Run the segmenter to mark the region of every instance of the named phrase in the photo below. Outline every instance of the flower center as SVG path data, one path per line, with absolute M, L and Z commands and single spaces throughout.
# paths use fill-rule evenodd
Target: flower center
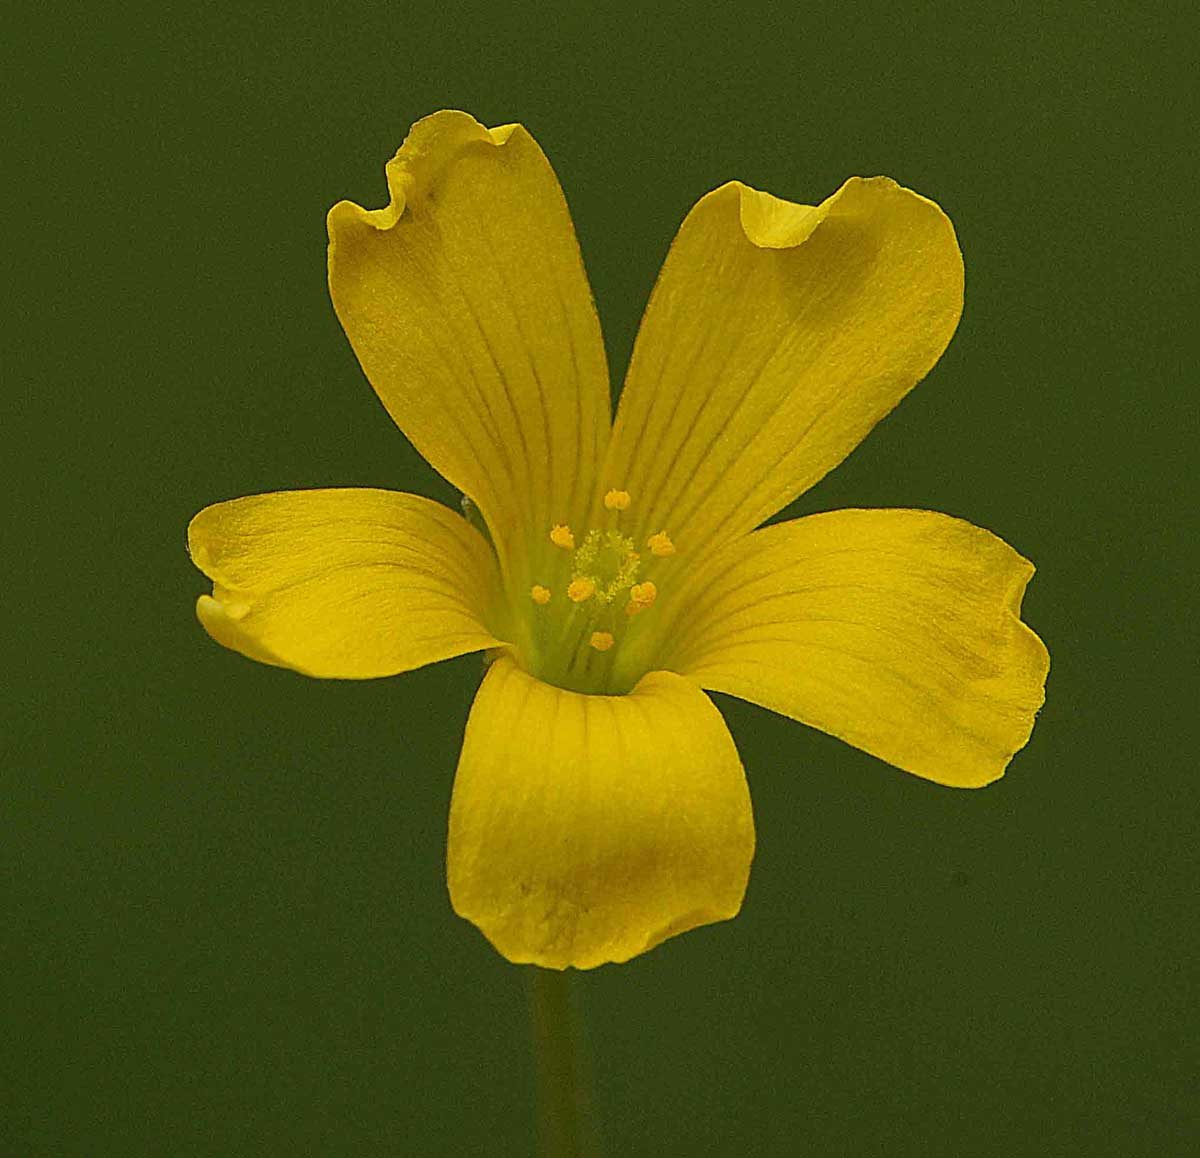
M 656 604 L 665 563 L 676 551 L 665 530 L 649 535 L 639 547 L 633 536 L 620 528 L 621 516 L 632 504 L 628 491 L 610 490 L 604 497 L 607 525 L 585 529 L 579 536 L 565 523 L 549 528 L 545 549 L 533 560 L 536 580 L 528 591 L 531 653 L 528 657 L 531 673 L 558 686 L 589 693 L 614 694 L 629 691 L 642 671 L 638 641 L 646 622 L 640 618 Z
M 592 598 L 601 604 L 610 604 L 632 588 L 639 573 L 641 561 L 632 540 L 615 529 L 603 531 L 593 529 L 588 531 L 581 546 L 573 550 L 572 581 L 568 588 L 568 597 L 577 602 Z

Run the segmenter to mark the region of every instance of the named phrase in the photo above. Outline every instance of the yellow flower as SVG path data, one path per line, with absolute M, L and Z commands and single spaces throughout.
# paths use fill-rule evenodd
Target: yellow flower
M 391 204 L 373 212 L 343 201 L 329 212 L 329 281 L 334 306 L 366 375 L 394 420 L 435 469 L 472 500 L 488 531 L 425 497 L 362 488 L 285 492 L 233 500 L 204 509 L 189 526 L 191 557 L 215 584 L 197 614 L 215 640 L 252 658 L 323 678 L 378 678 L 478 649 L 492 656 L 470 714 L 453 791 L 448 846 L 450 900 L 509 960 L 559 968 L 627 960 L 677 933 L 739 912 L 755 847 L 750 799 L 736 747 L 706 691 L 728 692 L 833 734 L 909 772 L 950 786 L 977 787 L 996 779 L 1028 737 L 1043 696 L 1048 653 L 1018 614 L 1032 565 L 991 533 L 946 515 L 916 510 L 838 510 L 755 529 L 838 464 L 933 366 L 955 330 L 962 304 L 962 261 L 951 224 L 936 204 L 884 178 L 852 178 L 818 207 L 796 205 L 732 181 L 701 198 L 680 227 L 644 316 L 614 423 L 602 337 L 566 204 L 550 164 L 521 125 L 487 129 L 462 112 L 440 112 L 416 124 L 387 170 Z

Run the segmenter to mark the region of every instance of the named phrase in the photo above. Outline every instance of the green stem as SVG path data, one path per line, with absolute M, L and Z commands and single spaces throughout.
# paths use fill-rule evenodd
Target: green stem
M 534 1043 L 538 1073 L 540 1153 L 543 1158 L 597 1158 L 599 1153 L 592 1119 L 583 1046 L 582 1021 L 572 995 L 568 972 L 534 968 L 531 972 L 531 999 Z

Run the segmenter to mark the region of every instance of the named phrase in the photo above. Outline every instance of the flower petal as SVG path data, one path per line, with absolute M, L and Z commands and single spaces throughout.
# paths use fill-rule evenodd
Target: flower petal
M 454 787 L 448 849 L 449 890 L 456 912 L 475 923 L 506 959 L 550 968 L 585 967 L 628 960 L 676 933 L 736 915 L 744 895 L 754 843 L 750 798 L 740 760 L 721 716 L 705 695 L 685 680 L 668 672 L 651 672 L 628 696 L 587 696 L 563 690 L 533 679 L 505 655 L 491 666 L 472 709 Z
M 963 266 L 952 226 L 937 205 L 885 178 L 852 178 L 818 208 L 788 203 L 734 181 L 701 198 L 681 226 L 652 294 L 636 343 L 604 473 L 606 484 L 630 491 L 642 533 L 666 529 L 682 553 L 713 536 L 733 537 L 760 524 L 834 468 L 933 366 L 953 334 L 962 308 Z
M 345 200 L 329 211 L 329 284 L 336 312 L 368 378 L 394 420 L 433 466 L 479 505 L 504 558 L 512 536 L 544 536 L 553 524 L 580 519 L 591 496 L 610 425 L 608 375 L 600 329 L 567 206 L 553 170 L 532 137 L 518 124 L 489 130 L 465 113 L 446 111 L 418 121 L 387 168 L 391 204 L 371 212 Z
M 441 505 L 417 496 L 373 489 L 330 489 L 271 493 L 214 504 L 197 514 L 189 526 L 189 549 L 194 563 L 214 581 L 213 597 L 201 596 L 196 610 L 203 625 L 217 642 L 257 660 L 325 678 L 369 678 L 393 674 L 499 643 L 485 626 L 499 587 L 493 556 L 482 536 L 462 518 Z
M 995 535 L 947 515 L 917 510 L 843 510 L 766 527 L 727 549 L 711 566 L 663 662 L 708 689 L 730 693 L 824 730 L 911 773 L 948 785 L 976 788 L 997 779 L 1028 738 L 1043 698 L 1049 659 L 1042 641 L 1019 619 L 1021 599 L 1034 567 Z

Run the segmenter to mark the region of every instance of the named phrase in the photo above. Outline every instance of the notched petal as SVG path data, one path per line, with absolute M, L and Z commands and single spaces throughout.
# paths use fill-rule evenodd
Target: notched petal
M 255 660 L 323 678 L 370 678 L 393 674 L 500 643 L 486 624 L 495 621 L 500 589 L 493 554 L 477 531 L 458 515 L 425 498 L 378 490 L 346 489 L 269 493 L 218 504 L 201 511 L 189 525 L 189 551 L 194 562 L 213 582 L 213 594 L 199 598 L 196 615 L 215 641 Z
M 638 532 L 665 525 L 694 548 L 736 537 L 760 524 L 835 467 L 933 366 L 955 330 L 962 309 L 963 265 L 952 225 L 936 204 L 886 178 L 852 178 L 819 206 L 797 205 L 733 181 L 704 196 L 684 220 L 667 256 L 638 334 L 601 483 L 642 495 Z
M 981 787 L 997 779 L 1028 740 L 1043 699 L 1050 658 L 1041 640 L 1020 618 L 1022 597 L 1033 565 L 991 533 L 935 511 L 845 509 L 764 527 L 714 559 L 706 581 L 700 581 L 686 621 L 679 621 L 666 664 L 709 689 L 736 695 L 826 731 L 907 771 L 952 787 Z
M 448 885 L 455 910 L 478 926 L 500 953 L 511 961 L 561 969 L 625 961 L 686 930 L 736 915 L 742 902 L 755 843 L 749 795 L 735 746 L 718 712 L 706 696 L 686 680 L 666 672 L 651 673 L 627 696 L 591 696 L 566 691 L 534 680 L 505 655 L 491 666 L 471 712 L 453 793 L 448 850 Z
M 396 423 L 433 467 L 478 505 L 490 530 L 507 577 L 524 586 L 525 548 L 556 521 L 580 517 L 594 490 L 595 472 L 610 429 L 608 373 L 600 330 L 566 202 L 551 166 L 533 138 L 518 124 L 489 130 L 465 113 L 445 111 L 419 121 L 387 167 L 390 204 L 372 211 L 343 200 L 329 212 L 329 286 L 334 308 L 367 378 Z

